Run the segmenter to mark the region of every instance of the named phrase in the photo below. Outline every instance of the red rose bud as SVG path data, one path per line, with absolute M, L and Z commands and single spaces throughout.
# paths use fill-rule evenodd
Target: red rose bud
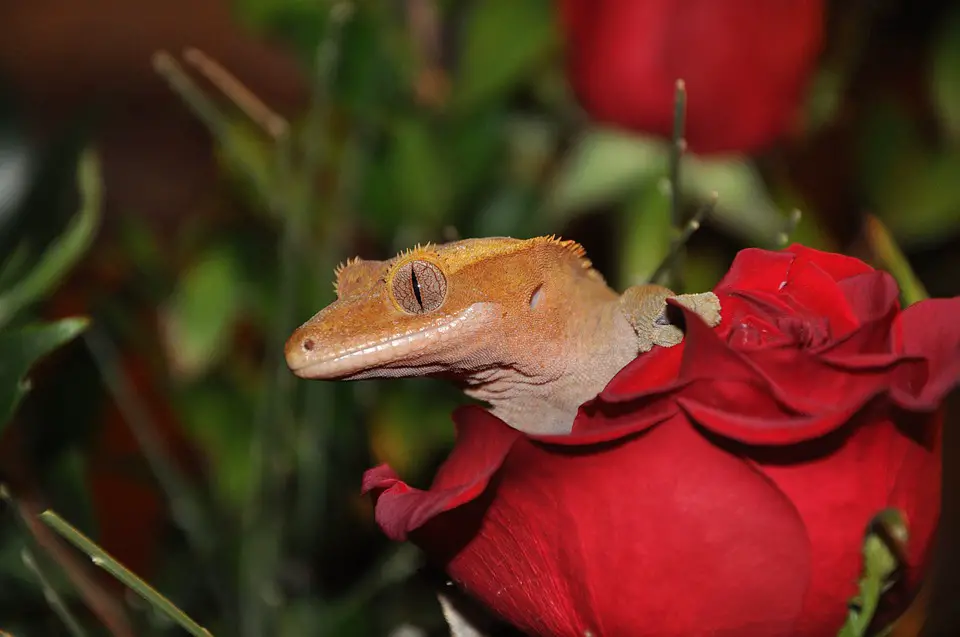
M 802 95 L 821 48 L 823 24 L 822 0 L 780 0 L 773 2 L 745 0 L 560 0 L 561 19 L 567 39 L 568 76 L 575 92 L 585 109 L 596 120 L 644 133 L 670 137 L 673 127 L 675 81 L 683 78 L 687 89 L 686 137 L 690 148 L 696 153 L 751 152 L 769 145 L 790 128 L 799 112 Z
M 918 582 L 939 517 L 941 401 L 960 378 L 960 298 L 923 301 L 901 311 L 893 278 L 852 258 L 795 246 L 781 253 L 752 249 L 741 252 L 715 291 L 722 304 L 723 322 L 713 330 L 688 312 L 686 341 L 670 349 L 656 348 L 625 367 L 597 398 L 582 406 L 569 436 L 536 437 L 517 432 L 476 405 L 455 412 L 457 444 L 427 492 L 406 485 L 385 465 L 367 472 L 363 490 L 375 494 L 377 521 L 389 537 L 415 541 L 465 590 L 497 614 L 533 636 L 597 636 L 781 635 L 833 637 L 842 625 L 861 570 L 861 546 L 868 523 L 879 510 L 892 506 L 903 512 L 910 531 L 901 597 L 884 596 L 885 612 L 899 612 Z

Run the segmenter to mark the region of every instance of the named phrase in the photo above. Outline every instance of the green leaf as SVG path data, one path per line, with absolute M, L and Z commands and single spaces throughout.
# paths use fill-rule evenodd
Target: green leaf
M 93 151 L 88 150 L 81 154 L 78 164 L 77 175 L 81 206 L 65 232 L 50 245 L 34 268 L 14 285 L 0 294 L 0 327 L 9 322 L 12 317 L 26 306 L 42 297 L 56 286 L 80 259 L 93 242 L 100 222 L 101 199 L 101 177 L 98 159 Z
M 457 109 L 469 109 L 501 96 L 511 90 L 549 56 L 558 39 L 554 19 L 554 5 L 548 0 L 481 0 L 473 3 L 473 8 L 465 23 L 467 27 L 451 104 Z
M 16 281 L 22 277 L 28 266 L 29 257 L 30 251 L 26 242 L 20 242 L 0 263 L 0 290 L 6 289 L 14 285 Z
M 667 166 L 667 145 L 652 139 L 630 135 L 609 129 L 595 128 L 586 131 L 576 140 L 546 193 L 546 213 L 557 227 L 578 212 L 593 207 L 616 202 L 653 176 L 665 175 Z
M 945 131 L 955 141 L 960 141 L 960 74 L 958 70 L 960 66 L 960 10 L 954 10 L 946 20 L 935 46 L 932 57 L 931 82 L 932 100 L 937 110 L 937 114 Z
M 719 194 L 718 202 L 710 217 L 711 222 L 749 243 L 757 245 L 771 245 L 784 226 L 784 214 L 773 200 L 760 174 L 753 164 L 744 158 L 733 157 L 721 159 L 707 159 L 691 156 L 684 159 L 680 184 L 687 196 L 699 200 L 707 200 L 714 191 Z
M 208 252 L 184 274 L 162 314 L 161 326 L 165 348 L 173 367 L 179 375 L 190 378 L 203 374 L 226 353 L 231 336 L 231 328 L 237 316 L 242 297 L 241 285 L 243 278 L 235 254 L 227 248 L 217 247 Z
M 902 246 L 911 247 L 941 243 L 960 229 L 960 182 L 955 178 L 960 172 L 960 148 L 941 155 L 923 157 L 910 166 L 909 174 L 900 180 L 889 185 L 891 193 L 876 202 L 876 213 L 886 224 Z M 891 175 L 885 178 L 891 181 L 895 177 Z
M 601 128 L 586 131 L 575 143 L 546 193 L 546 215 L 555 226 L 562 225 L 576 212 L 592 207 L 617 203 L 653 178 L 667 178 L 669 146 L 661 141 Z M 681 187 L 686 197 L 702 201 L 708 200 L 714 191 L 719 192 L 719 200 L 710 219 L 751 244 L 770 244 L 783 226 L 783 215 L 772 199 L 759 173 L 753 164 L 742 158 L 706 159 L 694 156 L 684 157 L 681 178 Z
M 881 219 L 901 245 L 908 248 L 940 243 L 960 228 L 960 183 L 954 177 L 960 169 L 960 148 L 926 149 L 915 121 L 903 108 L 891 103 L 881 103 L 862 120 L 858 153 L 859 182 L 874 213 Z
M 22 328 L 0 332 L 0 429 L 10 420 L 20 401 L 30 389 L 29 382 L 25 378 L 32 366 L 40 359 L 63 344 L 73 339 L 87 327 L 88 320 L 84 318 L 68 318 L 53 323 L 38 325 L 30 325 Z

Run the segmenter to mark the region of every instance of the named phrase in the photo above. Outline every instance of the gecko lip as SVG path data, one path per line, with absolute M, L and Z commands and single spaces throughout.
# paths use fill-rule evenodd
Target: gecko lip
M 435 350 L 450 339 L 462 339 L 471 335 L 484 325 L 492 307 L 487 304 L 477 303 L 453 315 L 442 316 L 419 328 L 408 330 L 400 334 L 369 341 L 357 342 L 347 345 L 328 345 L 311 334 L 308 326 L 291 337 L 290 342 L 296 344 L 287 349 L 286 358 L 288 366 L 294 374 L 301 378 L 330 380 L 348 377 L 367 370 L 389 367 L 412 359 L 429 349 Z M 309 341 L 309 349 L 303 346 Z

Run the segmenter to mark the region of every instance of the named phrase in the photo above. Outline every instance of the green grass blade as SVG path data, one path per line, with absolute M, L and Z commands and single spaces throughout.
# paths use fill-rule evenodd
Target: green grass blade
M 40 519 L 66 540 L 88 555 L 96 566 L 102 568 L 139 595 L 158 610 L 185 629 L 189 633 L 197 637 L 212 637 L 212 633 L 198 624 L 172 602 L 116 560 L 89 538 L 67 522 L 55 512 L 48 510 L 40 514 Z

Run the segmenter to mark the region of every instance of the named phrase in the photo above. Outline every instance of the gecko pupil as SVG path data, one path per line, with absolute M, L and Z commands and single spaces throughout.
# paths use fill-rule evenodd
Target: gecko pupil
M 443 271 L 436 265 L 426 261 L 414 261 L 401 264 L 395 276 L 391 278 L 391 289 L 394 301 L 401 311 L 412 314 L 422 314 L 436 310 L 443 304 L 447 291 L 447 284 Z
M 418 303 L 421 308 L 423 308 L 423 301 L 419 282 L 418 278 L 416 274 L 415 268 L 411 267 L 410 271 L 411 273 L 411 281 L 413 292 Z

